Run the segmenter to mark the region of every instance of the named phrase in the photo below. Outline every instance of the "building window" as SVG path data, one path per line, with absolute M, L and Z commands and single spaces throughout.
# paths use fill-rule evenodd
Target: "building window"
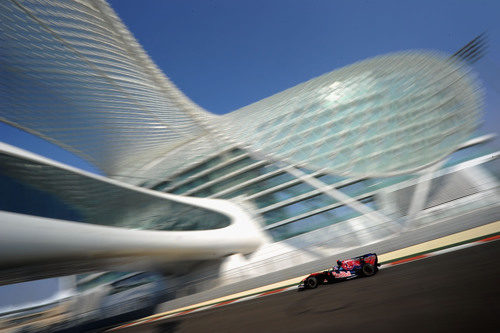
M 305 233 L 353 218 L 361 215 L 360 213 L 347 206 L 343 205 L 333 209 L 301 219 L 297 221 L 271 229 L 269 232 L 275 241 L 281 241 Z M 373 197 L 368 197 L 360 201 L 372 209 L 376 209 Z

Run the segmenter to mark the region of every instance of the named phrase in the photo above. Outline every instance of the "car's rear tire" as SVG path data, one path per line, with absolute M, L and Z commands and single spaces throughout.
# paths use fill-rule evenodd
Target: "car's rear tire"
M 366 263 L 365 263 L 362 268 L 362 272 L 363 276 L 371 276 L 375 274 L 376 272 L 376 270 L 374 266 L 370 264 Z
M 309 277 L 306 282 L 306 284 L 309 289 L 313 289 L 317 287 L 318 285 L 318 281 L 316 277 Z

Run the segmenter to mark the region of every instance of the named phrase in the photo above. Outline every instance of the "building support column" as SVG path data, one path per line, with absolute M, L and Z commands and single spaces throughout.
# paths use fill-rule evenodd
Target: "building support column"
M 406 220 L 404 226 L 404 230 L 409 229 L 415 222 L 418 216 L 423 209 L 427 200 L 430 189 L 432 184 L 432 180 L 435 173 L 443 166 L 447 159 L 445 159 L 425 169 L 420 172 L 420 176 L 415 187 L 414 193 L 411 201 Z

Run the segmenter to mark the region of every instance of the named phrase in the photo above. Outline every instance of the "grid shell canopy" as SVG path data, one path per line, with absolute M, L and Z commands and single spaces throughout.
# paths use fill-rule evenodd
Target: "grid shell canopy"
M 108 176 L 138 183 L 152 175 L 161 178 L 182 166 L 175 161 L 200 161 L 215 150 L 235 143 L 269 160 L 283 160 L 298 165 L 349 176 L 382 176 L 413 171 L 442 159 L 470 137 L 478 122 L 481 98 L 477 84 L 469 68 L 442 55 L 423 52 L 401 53 L 374 58 L 331 72 L 224 116 L 216 116 L 204 110 L 189 99 L 161 72 L 104 0 L 76 1 L 11 0 L 0 2 L 0 121 L 30 132 L 72 151 L 95 165 Z
M 0 2 L 0 120 L 46 139 L 79 155 L 95 165 L 108 176 L 132 176 L 145 165 L 201 135 L 210 135 L 204 122 L 212 116 L 185 96 L 157 67 L 109 6 L 104 0 L 74 1 L 13 0 Z
M 324 169 L 337 174 L 352 176 L 386 176 L 414 171 L 437 162 L 453 151 L 471 136 L 478 123 L 481 104 L 481 94 L 474 76 L 464 64 L 450 61 L 443 55 L 427 52 L 408 52 L 382 56 L 360 62 L 326 74 L 289 89 L 234 112 L 224 117 L 234 138 L 251 149 L 270 159 L 281 160 L 315 169 Z

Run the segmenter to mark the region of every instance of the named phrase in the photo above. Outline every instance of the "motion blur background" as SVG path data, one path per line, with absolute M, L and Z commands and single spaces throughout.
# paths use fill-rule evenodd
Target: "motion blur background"
M 426 226 L 443 219 L 456 218 L 470 211 L 484 209 L 492 221 L 499 217 L 498 198 L 498 146 L 500 87 L 500 25 L 498 21 L 499 1 L 342 2 L 322 1 L 259 1 L 245 2 L 223 1 L 119 1 L 108 3 L 156 64 L 184 94 L 204 109 L 219 115 L 239 109 L 323 74 L 371 57 L 408 50 L 435 50 L 450 56 L 479 35 L 481 55 L 467 63 L 477 75 L 483 100 L 481 120 L 470 141 L 440 165 L 421 215 L 415 227 Z M 173 276 L 160 271 L 88 271 L 82 274 L 0 286 L 0 318 L 19 320 L 42 312 L 55 323 L 74 323 L 83 324 L 114 317 L 117 322 L 132 318 L 118 316 L 135 311 L 134 316 L 147 315 L 163 302 L 209 290 L 213 287 L 241 282 L 240 267 L 244 267 L 250 278 L 291 267 L 290 258 L 296 258 L 296 263 L 307 263 L 388 237 L 389 233 L 372 228 L 370 237 L 352 236 L 341 222 L 357 218 L 362 214 L 346 209 L 327 212 L 336 205 L 327 195 L 296 175 L 276 172 L 281 166 L 268 163 L 259 166 L 258 172 L 223 184 L 226 176 L 260 162 L 237 148 L 208 157 L 205 161 L 197 160 L 185 172 L 171 173 L 167 179 L 153 178 L 148 182 L 134 180 L 130 183 L 155 190 L 196 197 L 213 197 L 233 200 L 255 215 L 267 237 L 264 245 L 250 258 L 235 254 L 224 261 L 200 266 Z M 371 209 L 381 212 L 392 220 L 403 224 L 411 203 L 411 194 L 418 182 L 418 174 L 389 178 L 342 177 L 301 167 L 301 172 L 312 175 L 327 185 L 335 185 Z M 0 122 L 0 141 L 83 170 L 104 176 L 98 167 L 68 151 L 7 124 Z M 233 185 L 273 172 L 282 178 L 231 191 Z M 207 170 L 221 163 L 219 174 L 204 178 L 206 170 L 194 170 L 204 162 Z M 3 38 L 0 50 L 4 56 L 10 46 Z M 6 184 L 1 199 L 5 207 L 9 195 Z M 477 220 L 470 227 L 491 221 Z M 370 225 L 356 222 L 356 227 L 366 228 Z M 310 212 L 323 209 L 323 215 Z M 455 231 L 456 226 L 449 226 L 449 232 Z

